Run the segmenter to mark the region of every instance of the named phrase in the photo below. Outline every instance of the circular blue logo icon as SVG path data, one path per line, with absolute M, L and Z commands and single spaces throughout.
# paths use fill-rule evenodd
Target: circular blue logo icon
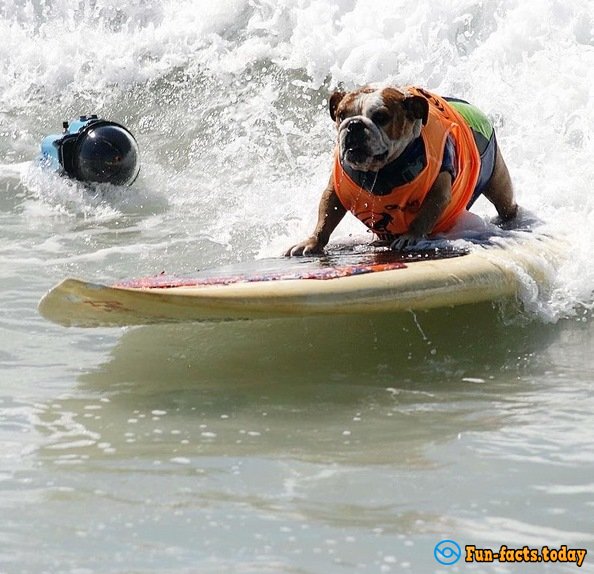
M 434 555 L 436 560 L 443 565 L 452 565 L 456 563 L 460 560 L 462 553 L 461 549 L 458 543 L 452 540 L 446 539 L 437 543 L 434 549 Z

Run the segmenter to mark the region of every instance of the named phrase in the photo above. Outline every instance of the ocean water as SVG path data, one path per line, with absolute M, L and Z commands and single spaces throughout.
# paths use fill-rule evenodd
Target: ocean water
M 594 263 L 594 8 L 590 0 L 448 0 L 443 2 L 283 0 L 0 0 L 0 505 L 0 573 L 95 574 L 435 572 L 594 572 Z M 278 254 L 310 232 L 329 172 L 334 136 L 326 102 L 335 86 L 351 87 L 370 82 L 412 83 L 474 102 L 493 118 L 520 204 L 543 220 L 545 230 L 566 239 L 569 258 L 550 272 L 551 288 L 540 290 L 525 276 L 520 302 L 391 315 L 112 329 L 65 329 L 42 320 L 35 307 L 42 294 L 66 275 L 106 281 L 165 272 L 187 274 L 208 267 Z M 143 153 L 140 179 L 130 189 L 98 188 L 91 192 L 76 183 L 39 170 L 34 161 L 41 138 L 82 113 L 96 113 L 130 127 Z M 589 552 L 581 568 L 564 563 L 440 565 L 433 551 L 443 538 L 479 548 L 584 548 Z M 336 238 L 369 237 L 352 217 L 338 228 Z M 493 216 L 492 206 L 480 201 L 474 210 L 482 218 Z

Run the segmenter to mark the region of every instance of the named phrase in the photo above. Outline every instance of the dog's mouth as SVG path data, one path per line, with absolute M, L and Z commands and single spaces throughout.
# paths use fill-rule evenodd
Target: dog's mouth
M 368 170 L 381 164 L 388 158 L 388 150 L 379 154 L 371 155 L 365 147 L 351 147 L 346 149 L 344 155 L 344 159 L 356 169 L 361 170 Z
M 388 156 L 388 152 L 386 149 L 386 151 L 380 154 L 377 154 L 373 156 L 373 160 L 376 161 L 380 162 L 386 160 Z

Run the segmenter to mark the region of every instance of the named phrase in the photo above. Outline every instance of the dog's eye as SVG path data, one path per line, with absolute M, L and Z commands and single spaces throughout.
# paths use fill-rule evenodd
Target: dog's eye
M 371 117 L 372 121 L 376 124 L 379 125 L 383 125 L 389 122 L 390 118 L 390 116 L 387 112 L 380 110 L 375 112 L 374 112 Z

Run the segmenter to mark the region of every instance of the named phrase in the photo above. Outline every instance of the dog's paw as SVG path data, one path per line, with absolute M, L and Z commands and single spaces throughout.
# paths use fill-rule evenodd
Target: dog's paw
M 309 238 L 293 246 L 286 251 L 284 255 L 288 257 L 295 256 L 300 256 L 322 254 L 323 252 L 323 246 L 320 241 L 315 238 Z
M 402 234 L 390 244 L 390 249 L 397 251 L 401 251 L 407 248 L 411 248 L 415 246 L 419 242 L 426 238 L 425 237 L 416 235 L 408 234 Z

